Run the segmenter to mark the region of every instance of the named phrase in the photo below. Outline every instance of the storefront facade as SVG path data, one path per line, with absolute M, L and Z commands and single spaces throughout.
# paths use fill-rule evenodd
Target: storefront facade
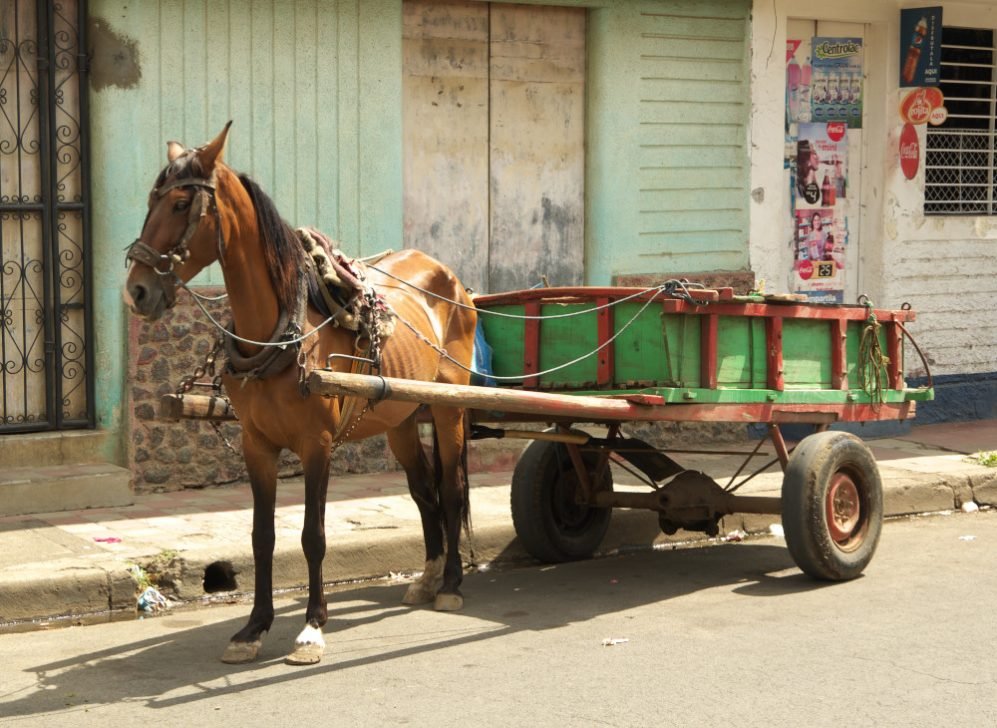
M 895 2 L 776 2 L 774 6 L 755 5 L 752 24 L 751 217 L 750 267 L 769 289 L 799 291 L 814 297 L 835 293 L 847 303 L 864 293 L 878 305 L 897 307 L 909 302 L 919 313 L 913 330 L 934 378 L 938 399 L 919 410 L 921 422 L 994 416 L 997 399 L 997 328 L 990 313 L 997 293 L 997 219 L 994 207 L 994 32 L 997 27 L 997 9 L 989 2 L 949 3 L 913 10 Z M 815 138 L 816 114 L 801 121 L 799 90 L 805 80 L 810 111 L 820 111 L 820 100 L 836 93 L 843 107 L 857 101 L 861 114 L 837 144 Z M 929 118 L 935 92 L 922 93 L 934 79 L 904 78 L 915 46 L 923 75 L 933 39 L 938 43 L 939 88 L 950 96 L 947 120 L 937 126 L 943 111 Z M 811 146 L 833 162 L 818 169 L 811 204 L 796 181 L 807 165 L 796 157 Z M 860 61 L 827 69 L 817 57 L 815 43 L 842 53 L 846 41 L 858 41 Z M 838 247 L 829 260 L 812 261 L 814 212 Z M 826 177 L 835 180 L 833 161 L 844 162 L 844 193 L 827 206 L 823 188 Z M 915 351 L 907 347 L 907 378 L 923 382 L 927 372 Z M 933 38 L 918 22 L 932 20 Z M 817 280 L 821 263 L 831 282 Z
M 124 246 L 139 234 L 149 187 L 165 160 L 166 140 L 201 145 L 233 119 L 226 160 L 265 187 L 291 225 L 316 225 L 356 256 L 407 246 L 425 248 L 449 263 L 477 290 L 505 290 L 539 283 L 654 283 L 678 275 L 852 303 L 863 293 L 880 306 L 914 305 L 920 315 L 913 330 L 938 385 L 938 402 L 922 408 L 923 421 L 993 416 L 997 399 L 997 328 L 990 314 L 997 289 L 993 103 L 981 111 L 965 100 L 980 127 L 973 135 L 903 118 L 919 102 L 901 79 L 912 35 L 899 2 L 686 0 L 501 4 L 396 0 L 250 3 L 246 0 L 139 3 L 89 0 L 86 23 L 88 167 L 81 203 L 90 242 L 85 290 L 90 364 L 85 393 L 102 458 L 131 469 L 137 487 L 178 487 L 240 478 L 240 459 L 204 426 L 157 423 L 155 401 L 195 366 L 212 333 L 189 305 L 153 327 L 131 319 L 121 302 Z M 990 55 L 989 82 L 977 84 L 994 98 L 993 51 L 997 9 L 982 1 L 943 4 L 914 18 L 914 35 L 921 16 L 945 28 L 973 29 L 944 53 Z M 376 445 L 343 458 L 347 469 L 391 466 Z M 908 379 L 924 379 L 926 370 L 913 350 L 908 352 Z M 938 146 L 955 142 L 990 145 L 969 156 Z M 218 269 L 196 281 L 209 289 L 222 284 Z M 849 123 L 829 130 L 827 113 L 844 113 Z M 941 63 L 941 77 L 960 66 Z

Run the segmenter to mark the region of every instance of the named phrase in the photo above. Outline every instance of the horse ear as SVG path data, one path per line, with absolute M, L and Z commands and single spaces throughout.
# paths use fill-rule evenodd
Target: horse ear
M 168 141 L 167 144 L 168 152 L 167 154 L 168 162 L 171 163 L 181 156 L 187 151 L 184 145 L 176 141 Z
M 223 153 L 229 129 L 233 121 L 229 121 L 224 128 L 213 140 L 202 147 L 198 151 L 198 158 L 203 168 L 204 174 L 210 174 L 213 170 L 217 162 L 222 161 Z

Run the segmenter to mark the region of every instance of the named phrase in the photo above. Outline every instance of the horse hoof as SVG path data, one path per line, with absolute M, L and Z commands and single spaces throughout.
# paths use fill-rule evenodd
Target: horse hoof
M 461 595 L 448 593 L 441 593 L 436 595 L 434 602 L 434 609 L 437 611 L 451 612 L 460 610 L 463 605 L 463 599 Z
M 428 603 L 434 601 L 435 593 L 428 590 L 423 584 L 417 583 L 413 583 L 408 588 L 401 602 L 406 605 L 419 605 Z
M 285 663 L 289 665 L 310 665 L 319 663 L 323 657 L 324 648 L 324 644 L 308 643 L 296 644 L 293 652 L 285 658 Z
M 255 660 L 261 647 L 261 641 L 258 641 L 246 643 L 242 642 L 230 642 L 226 648 L 221 658 L 222 662 L 228 664 L 242 664 L 252 662 Z

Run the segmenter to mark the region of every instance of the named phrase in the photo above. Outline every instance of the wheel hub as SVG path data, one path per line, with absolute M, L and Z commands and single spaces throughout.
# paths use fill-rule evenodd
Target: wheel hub
M 827 491 L 826 504 L 826 521 L 831 538 L 839 545 L 846 545 L 857 535 L 856 531 L 860 523 L 862 512 L 859 490 L 852 478 L 844 472 L 836 472 Z

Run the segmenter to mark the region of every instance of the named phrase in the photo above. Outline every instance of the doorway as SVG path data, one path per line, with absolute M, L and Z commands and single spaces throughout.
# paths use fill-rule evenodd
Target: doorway
M 38 1 L 34 0 L 6 0 L 0 7 L 0 272 L 0 434 L 90 427 L 94 426 L 90 297 L 87 293 L 90 276 L 89 194 L 87 170 L 85 20 L 85 0 Z
M 404 3 L 403 76 L 404 148 L 404 244 L 432 254 L 455 270 L 463 283 L 478 292 L 495 292 L 541 285 L 578 285 L 584 280 L 584 149 L 586 13 L 585 9 L 472 2 L 436 2 L 408 0 Z

